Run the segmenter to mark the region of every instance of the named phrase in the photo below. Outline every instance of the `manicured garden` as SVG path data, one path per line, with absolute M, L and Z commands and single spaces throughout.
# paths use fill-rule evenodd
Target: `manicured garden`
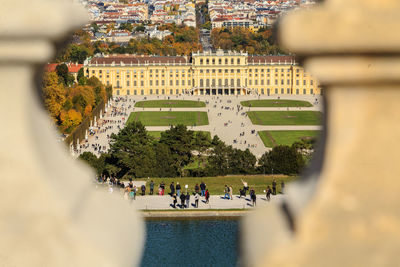
M 273 147 L 279 145 L 285 145 L 290 146 L 294 143 L 298 141 L 307 140 L 315 138 L 319 136 L 320 132 L 321 131 L 308 131 L 304 130 L 302 131 L 259 131 L 258 133 L 263 142 L 266 147 Z
M 267 99 L 269 100 L 263 99 L 265 100 L 255 100 L 243 101 L 242 100 L 241 105 L 245 107 L 312 107 L 311 103 L 307 101 L 292 100 L 276 99 Z
M 247 113 L 249 117 L 253 124 L 258 125 L 320 125 L 322 122 L 322 113 L 318 111 L 249 111 Z
M 209 124 L 208 119 L 207 112 L 182 112 L 176 111 L 178 112 L 162 111 L 144 111 L 140 112 L 132 112 L 128 119 L 128 123 L 131 121 L 140 121 L 143 125 L 148 126 L 165 126 L 181 124 L 188 126 L 193 126 L 207 125 Z
M 140 101 L 135 104 L 135 107 L 148 108 L 199 108 L 204 107 L 206 106 L 205 102 L 200 101 L 184 100 L 149 100 L 147 101 Z
M 249 188 L 255 188 L 256 194 L 265 195 L 264 191 L 269 184 L 270 188 L 273 180 L 276 179 L 277 185 L 277 192 L 281 192 L 281 180 L 286 184 L 296 180 L 299 177 L 295 176 L 273 175 L 258 175 L 256 176 L 232 176 L 210 177 L 194 177 L 172 178 L 154 178 L 146 179 L 146 194 L 149 190 L 150 181 L 153 180 L 155 187 L 155 192 L 157 192 L 157 189 L 161 182 L 165 183 L 167 193 L 170 191 L 169 186 L 173 181 L 175 185 L 178 181 L 181 185 L 184 190 L 185 185 L 188 184 L 188 191 L 190 192 L 194 191 L 194 187 L 198 182 L 199 186 L 202 180 L 206 185 L 209 190 L 211 195 L 224 195 L 224 185 L 232 186 L 234 194 L 239 194 L 239 189 L 243 188 L 242 180 L 248 183 Z

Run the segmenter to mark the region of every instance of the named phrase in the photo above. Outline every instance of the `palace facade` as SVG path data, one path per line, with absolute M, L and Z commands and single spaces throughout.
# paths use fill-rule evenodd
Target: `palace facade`
M 243 95 L 250 94 L 273 95 L 304 95 L 321 94 L 321 90 L 317 81 L 303 70 L 291 56 L 254 56 L 241 52 L 217 50 L 216 52 L 201 52 L 193 53 L 191 57 L 181 56 L 149 56 L 127 55 L 111 55 L 91 58 L 85 62 L 84 67 L 85 75 L 89 78 L 95 75 L 104 85 L 112 85 L 114 95 L 176 95 L 181 94 L 204 95 Z

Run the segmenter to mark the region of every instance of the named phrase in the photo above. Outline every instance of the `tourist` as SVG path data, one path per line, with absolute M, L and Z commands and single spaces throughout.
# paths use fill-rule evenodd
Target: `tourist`
M 195 202 L 195 207 L 198 208 L 199 199 L 199 195 L 197 191 L 194 196 Z
M 252 188 L 250 191 L 250 197 L 252 201 L 252 205 L 253 207 L 256 206 L 256 194 L 254 189 Z
M 146 195 L 145 194 L 145 192 L 146 188 L 144 184 L 141 186 L 142 196 Z
M 161 195 L 164 195 L 165 193 L 165 183 L 162 181 L 160 185 L 161 191 Z
M 205 196 L 205 194 L 206 186 L 204 182 L 202 181 L 200 185 L 201 192 L 201 196 Z
M 174 183 L 173 181 L 170 185 L 170 193 L 171 197 L 175 192 L 175 188 Z
M 224 192 L 225 192 L 224 199 L 229 199 L 229 190 L 227 185 L 225 185 Z
M 181 186 L 178 181 L 176 185 L 177 196 L 180 197 L 181 190 Z
M 132 190 L 134 193 L 133 198 L 135 201 L 137 191 L 137 187 L 135 185 Z
M 281 193 L 284 194 L 284 190 L 285 186 L 283 179 L 281 182 Z
M 173 197 L 173 208 L 176 208 L 177 198 L 176 194 L 173 194 L 172 199 Z
M 185 206 L 186 195 L 183 193 L 180 195 L 181 204 L 181 208 L 184 208 Z
M 134 193 L 133 188 L 131 188 L 133 189 L 129 188 L 129 198 L 131 202 L 135 199 L 135 191 Z
M 270 196 L 272 191 L 271 190 L 270 186 L 267 186 L 266 193 L 267 202 L 268 201 L 270 201 Z
M 194 188 L 196 193 L 198 194 L 200 189 L 199 184 L 198 186 L 197 182 Z
M 208 204 L 209 202 L 210 194 L 208 190 L 208 188 L 205 192 L 205 196 L 206 202 L 204 203 Z
M 149 194 L 152 195 L 153 195 L 154 185 L 153 179 L 152 181 L 151 179 L 150 186 L 150 190 Z
M 228 187 L 229 191 L 229 196 L 232 201 L 233 199 L 233 190 L 232 186 L 230 186 Z
M 186 195 L 186 207 L 189 208 L 190 206 L 190 195 L 188 192 Z
M 277 184 L 275 178 L 272 183 L 272 194 L 275 195 L 276 195 L 276 188 Z

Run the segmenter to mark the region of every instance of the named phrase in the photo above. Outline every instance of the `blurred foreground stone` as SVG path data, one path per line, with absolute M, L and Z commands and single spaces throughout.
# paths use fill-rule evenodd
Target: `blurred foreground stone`
M 33 1 L 21 0 L 19 1 L 3 1 L 0 11 L 0 84 L 2 95 L 0 99 L 1 128 L 0 133 L 0 174 L 1 178 L 0 195 L 0 266 L 133 266 L 138 265 L 142 251 L 144 239 L 144 226 L 139 214 L 130 206 L 117 196 L 113 197 L 102 190 L 96 191 L 92 181 L 94 174 L 85 166 L 71 159 L 64 144 L 56 141 L 56 132 L 48 114 L 43 110 L 36 85 L 40 83 L 42 66 L 56 56 L 53 42 L 66 40 L 71 31 L 87 21 L 86 13 L 83 8 L 73 5 L 72 1 L 54 0 L 45 0 Z
M 400 107 L 398 103 L 400 96 L 400 70 L 399 66 L 400 38 L 395 34 L 400 24 L 400 2 L 395 0 L 329 0 L 312 11 L 300 11 L 283 18 L 280 24 L 280 39 L 284 45 L 302 58 L 305 68 L 318 78 L 325 87 L 326 105 L 326 139 L 322 141 L 324 152 L 317 156 L 317 161 L 322 159 L 321 171 L 310 170 L 306 179 L 288 187 L 286 209 L 275 205 L 259 210 L 245 220 L 245 264 L 252 266 L 400 266 L 400 258 L 398 252 L 400 245 L 400 195 L 398 191 L 400 184 Z

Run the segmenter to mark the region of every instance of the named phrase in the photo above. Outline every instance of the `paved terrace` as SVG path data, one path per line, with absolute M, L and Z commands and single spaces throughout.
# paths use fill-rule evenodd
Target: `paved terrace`
M 275 99 L 280 95 L 262 97 L 247 95 L 249 96 L 171 96 L 170 100 L 194 100 L 207 101 L 210 103 L 204 108 L 162 108 L 161 111 L 207 111 L 210 125 L 200 126 L 188 126 L 189 130 L 200 131 L 209 131 L 212 136 L 217 135 L 227 144 L 243 150 L 249 148 L 252 153 L 258 157 L 270 149 L 265 147 L 260 137 L 258 136 L 257 131 L 268 130 L 321 130 L 323 126 L 269 126 L 253 125 L 248 117 L 245 113 L 247 111 L 295 111 L 299 110 L 322 111 L 322 96 L 310 96 L 288 95 L 280 96 L 282 99 L 303 100 L 308 101 L 314 105 L 313 107 L 289 108 L 266 108 L 254 107 L 250 108 L 246 107 L 237 112 L 237 107 L 241 101 L 263 99 Z M 134 101 L 144 101 L 144 96 L 127 96 L 127 102 L 118 102 L 112 101 L 104 120 L 122 121 L 121 123 L 109 124 L 113 126 L 113 129 L 108 130 L 104 133 L 98 133 L 94 136 L 89 136 L 88 141 L 89 147 L 86 149 L 81 149 L 80 152 L 89 151 L 96 153 L 91 145 L 96 144 L 104 146 L 108 149 L 108 145 L 107 134 L 116 133 L 119 131 L 117 126 L 123 127 L 130 113 L 136 111 L 160 111 L 160 108 L 134 108 Z M 128 116 L 111 116 L 111 111 L 114 106 L 118 110 L 125 110 Z M 153 131 L 163 131 L 170 128 L 167 126 L 148 126 L 146 130 Z M 167 96 L 146 96 L 146 100 L 158 100 L 167 99 Z M 255 130 L 256 134 L 251 134 L 251 130 Z M 238 142 L 236 144 L 232 143 L 234 139 Z M 317 98 L 318 100 L 317 104 L 314 103 Z M 245 134 L 240 136 L 243 131 Z

